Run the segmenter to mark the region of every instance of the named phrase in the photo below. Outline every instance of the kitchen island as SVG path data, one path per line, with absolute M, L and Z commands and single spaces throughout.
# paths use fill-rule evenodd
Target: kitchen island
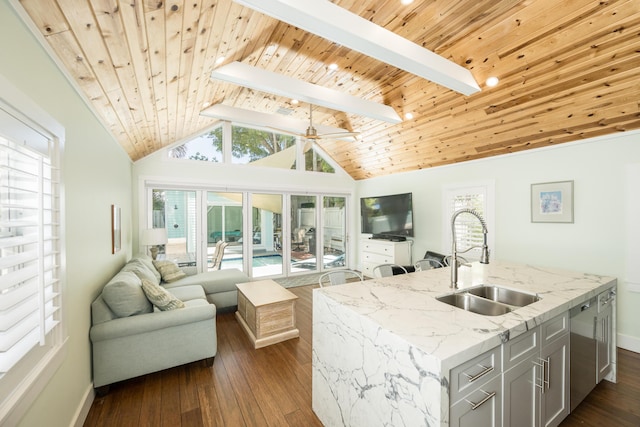
M 616 278 L 501 262 L 493 262 L 489 265 L 475 264 L 460 269 L 458 290 L 484 284 L 491 284 L 538 295 L 541 300 L 503 315 L 489 316 L 472 313 L 440 302 L 435 298 L 451 292 L 449 267 L 313 290 L 313 409 L 326 426 L 444 426 L 450 424 L 451 370 L 491 351 L 501 358 L 501 346 L 551 320 L 567 314 L 570 309 L 616 285 Z M 608 378 L 615 381 L 615 357 Z M 615 321 L 610 343 L 615 350 Z M 495 368 L 503 369 L 500 362 Z

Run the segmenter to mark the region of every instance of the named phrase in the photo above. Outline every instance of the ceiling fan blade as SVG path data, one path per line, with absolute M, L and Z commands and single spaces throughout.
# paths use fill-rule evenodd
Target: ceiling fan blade
M 337 138 L 352 137 L 356 138 L 361 133 L 357 132 L 353 132 L 345 131 L 346 132 L 342 132 L 323 134 L 319 135 L 320 138 Z
M 292 132 L 291 130 L 287 130 L 269 126 L 266 128 L 278 133 L 288 135 L 298 136 L 301 137 L 305 137 L 305 135 L 304 133 L 300 133 Z

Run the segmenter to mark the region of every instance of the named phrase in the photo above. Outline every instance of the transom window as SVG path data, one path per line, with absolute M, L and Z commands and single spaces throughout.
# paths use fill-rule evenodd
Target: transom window
M 335 169 L 311 143 L 302 141 L 297 137 L 285 134 L 223 122 L 209 131 L 183 144 L 169 150 L 168 154 L 170 158 L 219 163 L 223 162 L 241 165 L 247 165 L 329 173 L 335 173 Z

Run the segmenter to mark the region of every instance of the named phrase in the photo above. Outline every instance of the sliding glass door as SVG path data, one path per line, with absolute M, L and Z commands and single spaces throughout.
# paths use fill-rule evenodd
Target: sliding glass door
M 160 247 L 159 258 L 173 261 L 190 272 L 206 271 L 235 268 L 245 272 L 252 278 L 277 277 L 320 271 L 347 265 L 346 197 L 340 196 L 255 192 L 245 191 L 223 192 L 200 189 L 189 190 L 157 187 L 149 189 L 151 210 L 148 214 L 147 225 L 141 228 L 166 228 L 168 238 L 166 244 Z
M 196 221 L 197 217 L 196 204 L 196 191 L 153 189 L 152 194 L 153 205 L 152 216 L 152 228 L 167 228 L 167 242 L 160 250 L 161 258 L 172 260 L 182 267 L 195 267 L 197 260 L 197 230 Z
M 244 236 L 243 193 L 226 193 L 208 191 L 206 195 L 206 232 L 207 270 L 236 268 L 244 271 L 243 243 Z M 223 241 L 226 245 L 219 245 Z
M 290 244 L 290 271 L 293 273 L 314 271 L 318 269 L 317 256 L 317 240 L 316 235 L 317 213 L 316 209 L 317 201 L 317 196 L 303 195 L 291 195 L 290 200 L 290 225 L 291 235 Z
M 346 217 L 345 213 L 346 205 L 346 197 L 322 196 L 322 227 L 323 244 L 322 250 L 323 268 L 326 269 L 347 266 L 346 259 L 347 238 L 346 227 Z
M 252 237 L 249 245 L 249 250 L 252 255 L 252 277 L 279 276 L 283 275 L 283 259 L 281 245 L 282 215 L 283 209 L 283 195 L 277 194 L 251 193 L 252 217 L 251 215 Z

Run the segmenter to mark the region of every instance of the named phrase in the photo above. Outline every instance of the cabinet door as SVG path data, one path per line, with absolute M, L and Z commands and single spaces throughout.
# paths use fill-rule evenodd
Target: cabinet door
M 450 422 L 451 427 L 502 427 L 502 391 L 501 376 L 496 376 L 495 378 L 481 386 L 451 407 Z
M 542 379 L 544 388 L 541 397 L 541 415 L 542 425 L 546 427 L 555 427 L 568 415 L 569 411 L 569 334 L 547 345 L 542 348 L 541 357 L 545 366 Z
M 599 382 L 609 373 L 611 366 L 611 354 L 612 350 L 611 345 L 612 321 L 612 306 L 608 305 L 605 309 L 598 314 L 597 319 L 596 335 L 597 345 L 597 381 Z
M 503 373 L 503 424 L 506 426 L 531 427 L 535 427 L 539 426 L 540 420 L 540 389 L 542 386 L 542 373 L 541 364 L 539 361 L 539 353 L 534 354 Z

